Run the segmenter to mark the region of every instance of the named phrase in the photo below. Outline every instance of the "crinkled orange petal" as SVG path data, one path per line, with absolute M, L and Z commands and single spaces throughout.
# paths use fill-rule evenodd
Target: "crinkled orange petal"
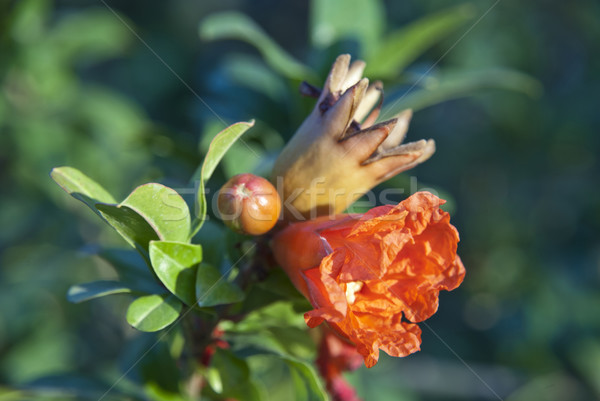
M 328 221 L 324 218 L 291 225 L 274 238 L 275 257 L 292 279 L 294 283 L 307 297 L 315 309 L 305 314 L 306 322 L 311 328 L 325 321 L 342 336 L 352 341 L 369 367 L 377 362 L 380 349 L 393 356 L 406 356 L 420 349 L 421 331 L 416 324 L 430 317 L 437 311 L 439 291 L 457 288 L 464 278 L 465 269 L 457 254 L 458 232 L 450 223 L 450 215 L 439 208 L 445 202 L 428 192 L 418 192 L 397 205 L 376 207 L 363 215 L 342 215 Z

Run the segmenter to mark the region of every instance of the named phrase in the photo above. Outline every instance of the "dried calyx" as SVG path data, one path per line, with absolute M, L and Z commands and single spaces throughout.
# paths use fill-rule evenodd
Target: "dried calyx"
M 405 110 L 392 119 L 375 124 L 382 104 L 383 90 L 381 82 L 369 83 L 368 78 L 361 78 L 366 64 L 359 60 L 350 64 L 350 55 L 341 55 L 335 60 L 322 91 L 306 83 L 301 86 L 301 93 L 319 98 L 312 112 L 300 127 L 275 162 L 273 176 L 284 202 L 284 217 L 291 221 L 338 213 L 344 210 L 359 197 L 381 182 L 428 159 L 436 151 L 433 139 L 402 144 L 413 112 Z

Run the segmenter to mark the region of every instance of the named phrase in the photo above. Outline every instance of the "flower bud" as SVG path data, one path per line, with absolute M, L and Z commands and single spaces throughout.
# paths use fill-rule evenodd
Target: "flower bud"
M 218 209 L 222 219 L 228 227 L 239 233 L 253 235 L 260 235 L 269 231 L 276 223 L 281 211 L 281 200 L 274 186 L 268 180 L 248 173 L 233 176 L 220 190 L 218 197 Z

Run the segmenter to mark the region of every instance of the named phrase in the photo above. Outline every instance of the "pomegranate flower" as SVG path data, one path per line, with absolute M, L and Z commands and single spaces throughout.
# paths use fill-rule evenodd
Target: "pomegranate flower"
M 463 281 L 465 269 L 457 254 L 458 232 L 450 223 L 450 215 L 439 208 L 444 201 L 427 192 L 418 192 L 395 206 L 390 205 L 377 207 L 362 215 L 340 215 L 291 224 L 273 238 L 272 246 L 275 258 L 301 293 L 305 295 L 315 309 L 304 315 L 309 327 L 315 327 L 325 321 L 337 332 L 355 344 L 367 367 L 373 367 L 378 360 L 380 349 L 392 356 L 405 356 L 420 350 L 421 331 L 416 323 L 426 320 L 437 311 L 439 290 L 454 290 Z

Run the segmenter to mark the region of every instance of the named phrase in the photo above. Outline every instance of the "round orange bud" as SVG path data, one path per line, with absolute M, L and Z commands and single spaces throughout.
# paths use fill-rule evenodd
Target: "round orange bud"
M 248 173 L 233 176 L 220 190 L 218 197 L 218 208 L 222 219 L 229 228 L 240 233 L 252 235 L 260 235 L 269 231 L 276 223 L 281 211 L 281 200 L 274 186 L 266 179 Z

